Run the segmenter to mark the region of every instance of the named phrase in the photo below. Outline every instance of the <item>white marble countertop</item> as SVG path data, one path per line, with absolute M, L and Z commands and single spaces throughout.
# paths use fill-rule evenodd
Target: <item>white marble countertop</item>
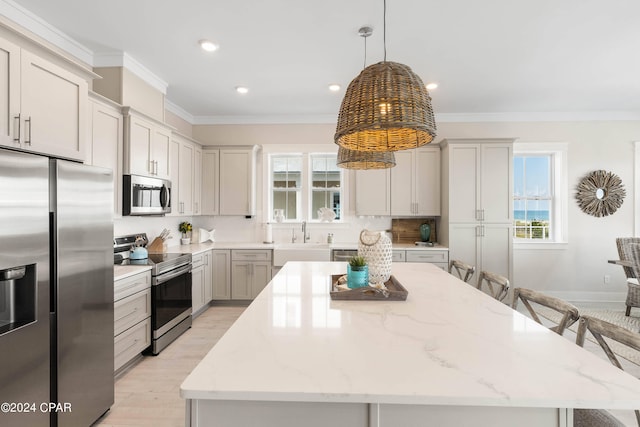
M 291 262 L 284 267 L 184 381 L 181 387 L 182 398 L 193 399 L 383 403 L 526 407 L 634 409 L 640 400 L 640 381 L 603 360 L 430 264 L 424 263 L 393 263 L 393 274 L 410 292 L 406 301 L 332 301 L 329 296 L 330 275 L 344 273 L 347 263 L 307 263 Z
M 171 246 L 167 248 L 167 252 L 174 253 L 186 253 L 197 254 L 208 250 L 219 249 L 273 249 L 280 245 L 289 247 L 290 243 L 263 243 L 241 242 L 206 242 L 204 243 L 194 243 L 187 245 L 183 245 Z M 425 251 L 442 250 L 448 250 L 447 246 L 437 245 L 431 247 L 427 247 L 417 246 L 413 244 L 404 244 L 394 243 L 392 249 Z M 334 243 L 326 245 L 331 249 L 358 249 L 358 243 Z M 307 247 L 313 248 L 323 244 L 313 243 L 309 243 Z M 303 251 L 305 247 L 305 244 L 295 244 Z
M 151 270 L 152 267 L 147 265 L 114 265 L 114 281 L 126 278 L 145 271 Z

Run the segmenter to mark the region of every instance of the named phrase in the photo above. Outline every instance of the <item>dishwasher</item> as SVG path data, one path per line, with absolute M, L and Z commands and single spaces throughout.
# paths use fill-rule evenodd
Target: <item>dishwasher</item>
M 353 257 L 358 255 L 358 251 L 355 249 L 336 249 L 332 250 L 332 261 L 342 261 L 346 262 L 348 261 Z

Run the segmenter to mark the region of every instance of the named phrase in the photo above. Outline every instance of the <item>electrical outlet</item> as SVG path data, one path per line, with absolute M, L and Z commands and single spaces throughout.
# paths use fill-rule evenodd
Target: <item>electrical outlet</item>
M 610 275 L 604 275 L 604 279 L 603 280 L 604 284 L 609 284 L 610 282 Z

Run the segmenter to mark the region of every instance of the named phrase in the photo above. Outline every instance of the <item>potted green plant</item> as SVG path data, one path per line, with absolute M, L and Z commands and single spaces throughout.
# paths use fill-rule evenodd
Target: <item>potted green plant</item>
M 184 221 L 179 224 L 179 232 L 180 230 L 182 236 L 181 239 L 181 244 L 185 245 L 190 244 L 191 240 L 191 238 L 192 224 L 186 221 Z
M 349 260 L 347 268 L 347 284 L 349 288 L 353 289 L 368 286 L 368 267 L 367 262 L 365 258 L 361 256 L 354 256 Z

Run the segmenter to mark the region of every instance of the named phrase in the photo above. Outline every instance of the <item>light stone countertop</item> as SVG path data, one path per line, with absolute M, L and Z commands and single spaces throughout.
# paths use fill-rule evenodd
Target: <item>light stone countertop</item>
M 635 409 L 640 399 L 640 381 L 519 313 L 428 263 L 393 263 L 393 274 L 409 291 L 407 301 L 331 301 L 329 294 L 331 274 L 344 274 L 346 263 L 312 262 L 287 264 L 258 296 L 181 385 L 181 397 L 191 399 L 322 402 L 351 402 L 548 408 L 584 408 Z
M 152 267 L 147 265 L 114 265 L 114 281 L 120 280 L 137 274 L 146 271 L 151 270 Z
M 167 248 L 167 252 L 172 253 L 190 253 L 193 255 L 204 252 L 208 250 L 219 249 L 273 249 L 279 246 L 288 246 L 292 244 L 288 243 L 269 243 L 235 242 L 207 242 L 203 243 L 193 243 L 189 245 L 183 245 L 171 246 Z M 423 251 L 444 250 L 448 250 L 447 246 L 437 245 L 431 247 L 423 247 L 412 244 L 401 244 L 395 243 L 392 245 L 393 249 Z M 358 249 L 358 243 L 334 243 L 326 245 L 331 249 Z M 307 248 L 317 248 L 320 243 L 309 243 Z M 305 250 L 305 244 L 299 243 L 295 245 L 301 250 Z

